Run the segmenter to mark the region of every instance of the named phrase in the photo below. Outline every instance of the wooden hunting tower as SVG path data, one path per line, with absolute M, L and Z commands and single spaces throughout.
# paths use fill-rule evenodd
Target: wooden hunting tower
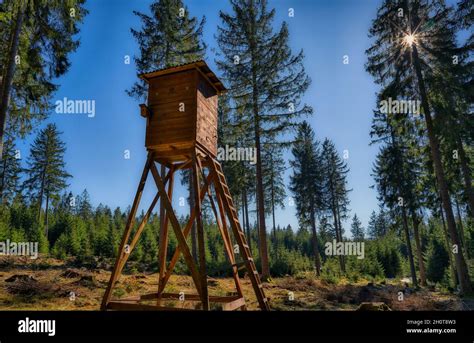
M 157 156 L 169 162 L 185 160 L 190 153 L 199 144 L 215 157 L 217 153 L 217 113 L 218 95 L 226 89 L 203 60 L 198 62 L 152 72 L 140 75 L 148 84 L 148 106 L 141 105 L 142 109 L 142 115 L 147 118 L 146 135 L 145 144 L 148 150 L 154 150 Z
M 147 119 L 146 126 L 145 145 L 148 152 L 148 156 L 129 216 L 111 277 L 102 302 L 102 309 L 153 310 L 174 310 L 178 308 L 168 306 L 169 302 L 181 301 L 179 308 L 210 310 L 210 302 L 218 305 L 212 308 L 227 310 L 246 309 L 239 274 L 240 270 L 245 269 L 254 289 L 259 306 L 263 310 L 268 310 L 269 306 L 247 241 L 238 219 L 238 214 L 234 204 L 220 164 L 217 160 L 217 119 L 218 95 L 227 90 L 203 60 L 191 63 L 138 75 L 148 83 L 148 104 L 140 104 L 140 114 Z M 159 275 L 157 292 L 133 297 L 111 300 L 112 291 L 158 200 L 162 208 L 160 212 L 159 251 L 158 255 Z M 223 242 L 236 287 L 236 293 L 226 296 L 208 295 L 204 230 L 201 217 L 201 204 L 207 194 Z M 194 206 L 190 211 L 189 220 L 183 229 L 179 223 L 172 206 L 173 183 L 175 171 L 189 168 L 192 172 L 192 179 Z M 174 293 L 165 292 L 166 285 L 182 253 L 196 288 L 198 294 Z M 134 229 L 135 217 L 149 171 L 152 175 L 158 191 L 150 206 L 138 226 Z M 195 262 L 186 240 L 194 223 L 196 224 L 199 263 Z M 171 259 L 167 260 L 168 240 L 168 224 L 169 222 L 179 243 Z M 157 170 L 156 163 L 161 164 L 161 173 Z

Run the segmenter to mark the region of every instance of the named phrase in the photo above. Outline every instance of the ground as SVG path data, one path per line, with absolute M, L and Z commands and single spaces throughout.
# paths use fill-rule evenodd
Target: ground
M 75 268 L 70 262 L 47 258 L 32 260 L 26 257 L 0 257 L 0 310 L 98 310 L 110 275 L 110 265 L 100 265 L 89 268 Z M 273 310 L 357 310 L 362 303 L 384 303 L 383 308 L 394 310 L 468 310 L 473 308 L 473 300 L 461 299 L 455 295 L 426 289 L 418 290 L 411 289 L 401 280 L 390 280 L 375 284 L 366 280 L 354 283 L 342 281 L 338 284 L 331 284 L 315 278 L 310 274 L 295 277 L 287 276 L 273 279 L 264 284 L 264 289 Z M 134 273 L 122 275 L 112 295 L 118 298 L 153 292 L 157 291 L 158 273 Z M 173 275 L 165 291 L 175 293 L 196 294 L 191 278 L 187 276 Z M 209 278 L 209 293 L 213 295 L 226 295 L 234 291 L 233 278 Z M 244 277 L 242 283 L 248 309 L 253 310 L 259 309 L 249 279 Z M 178 306 L 188 307 L 189 303 L 178 303 Z

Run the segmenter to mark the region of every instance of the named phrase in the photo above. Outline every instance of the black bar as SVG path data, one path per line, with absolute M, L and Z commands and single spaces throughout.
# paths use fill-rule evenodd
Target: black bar
M 474 317 L 472 312 L 400 312 L 394 311 L 378 312 L 331 311 L 299 312 L 169 312 L 111 311 L 107 312 L 81 311 L 0 311 L 0 343 L 17 342 L 19 338 L 29 339 L 40 336 L 47 339 L 56 340 L 62 337 L 117 336 L 126 339 L 139 336 L 198 336 L 202 334 L 208 336 L 299 336 L 392 337 L 401 337 L 404 341 L 425 339 L 449 342 L 460 342 L 459 337 L 469 338 L 469 342 L 473 342 Z M 55 337 L 50 337 L 45 333 L 18 333 L 19 320 L 23 320 L 27 318 L 37 320 L 55 320 Z M 455 329 L 457 333 L 407 333 L 407 329 Z

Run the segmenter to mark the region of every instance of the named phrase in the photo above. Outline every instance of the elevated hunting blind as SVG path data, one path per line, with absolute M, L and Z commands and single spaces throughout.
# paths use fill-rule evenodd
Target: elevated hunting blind
M 148 104 L 140 104 L 140 114 L 147 119 L 146 126 L 145 144 L 148 155 L 128 219 L 119 249 L 119 255 L 116 260 L 102 303 L 102 309 L 151 310 L 202 309 L 245 310 L 247 305 L 243 296 L 239 272 L 245 270 L 252 284 L 259 306 L 263 310 L 268 310 L 269 306 L 245 235 L 240 225 L 237 212 L 220 163 L 216 159 L 217 151 L 218 95 L 227 90 L 203 60 L 191 63 L 138 75 L 148 83 Z M 164 209 L 159 232 L 159 248 L 158 254 L 159 276 L 157 292 L 137 296 L 118 299 L 112 299 L 112 291 L 152 212 L 159 199 Z M 206 195 L 208 197 L 224 246 L 234 280 L 236 291 L 227 296 L 209 295 L 205 257 L 205 235 L 201 215 L 201 205 Z M 194 206 L 190 212 L 189 219 L 183 229 L 177 218 L 172 206 L 173 184 L 175 171 L 188 169 L 192 170 L 192 179 Z M 180 256 L 182 255 L 196 287 L 197 294 L 183 292 L 175 293 L 165 292 L 167 283 Z M 139 224 L 135 227 L 135 217 L 147 178 L 150 170 L 158 191 L 151 204 Z M 186 240 L 194 223 L 196 224 L 198 252 L 198 264 L 192 255 Z M 178 243 L 171 259 L 167 258 L 169 232 L 167 227 L 170 222 Z M 156 167 L 156 163 L 161 164 L 161 176 Z M 181 302 L 178 307 L 174 306 L 177 301 Z
M 148 84 L 148 106 L 141 105 L 142 113 L 147 119 L 147 123 L 145 144 L 148 150 L 152 150 L 166 161 L 184 160 L 194 148 L 197 142 L 215 157 L 217 153 L 217 111 L 218 95 L 226 89 L 204 61 L 198 62 L 177 67 L 160 70 L 140 75 Z

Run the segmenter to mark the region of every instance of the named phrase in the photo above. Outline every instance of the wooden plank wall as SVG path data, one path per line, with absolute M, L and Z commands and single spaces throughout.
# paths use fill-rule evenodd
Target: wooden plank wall
M 217 115 L 218 97 L 214 88 L 205 80 L 203 76 L 199 74 L 198 80 L 197 101 L 197 112 L 196 135 L 196 140 L 207 148 L 212 154 L 217 155 Z
M 148 124 L 145 145 L 148 147 L 154 147 L 161 146 L 158 150 L 168 150 L 166 146 L 170 145 L 181 146 L 190 146 L 194 143 L 196 116 L 196 91 L 195 80 L 197 71 L 192 70 L 182 72 L 163 76 L 150 80 L 149 84 L 148 101 L 148 106 L 151 110 L 153 114 Z M 180 103 L 184 103 L 184 111 L 180 112 Z
M 157 77 L 149 81 L 148 106 L 152 113 L 147 122 L 147 129 L 145 143 L 147 148 L 161 153 L 168 158 L 173 155 L 173 150 L 182 154 L 183 150 L 192 148 L 196 140 L 203 145 L 213 154 L 217 155 L 217 92 L 207 80 L 196 70 L 188 70 L 181 72 Z M 184 111 L 180 112 L 180 103 L 184 103 Z

